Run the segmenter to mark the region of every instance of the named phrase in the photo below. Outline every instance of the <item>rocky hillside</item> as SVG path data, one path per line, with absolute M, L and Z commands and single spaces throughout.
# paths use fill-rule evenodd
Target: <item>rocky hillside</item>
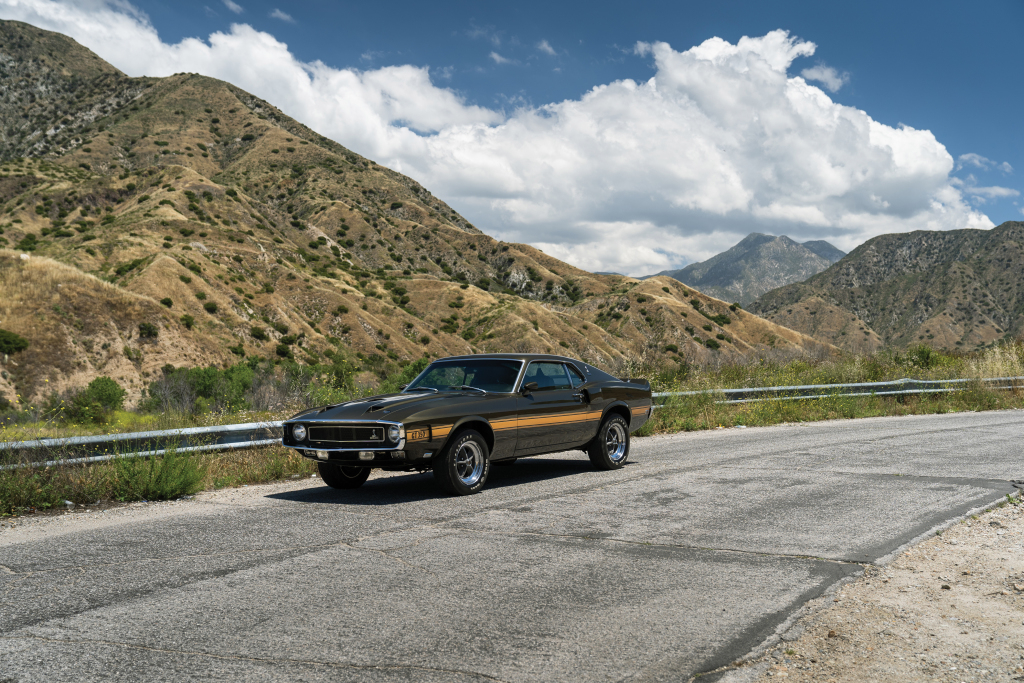
M 56 389 L 83 384 L 99 374 L 114 376 L 137 398 L 145 382 L 167 365 L 228 364 L 244 358 L 290 358 L 307 365 L 345 357 L 370 375 L 427 356 L 507 350 L 565 352 L 615 371 L 641 358 L 654 367 L 732 357 L 766 345 L 819 350 L 828 346 L 660 277 L 641 282 L 624 276 L 590 274 L 526 246 L 495 241 L 414 180 L 381 166 L 304 127 L 269 104 L 225 82 L 189 73 L 161 79 L 126 77 L 70 39 L 15 22 L 0 23 L 0 327 L 26 337 L 32 346 L 9 360 L 1 374 L 0 395 L 34 401 Z
M 766 293 L 750 309 L 774 321 L 852 351 L 872 350 L 884 345 L 903 347 L 921 343 L 944 349 L 975 349 L 1024 333 L 1024 283 L 1019 276 L 1024 266 L 1024 222 L 1007 222 L 991 230 L 922 231 L 879 236 L 862 245 L 827 270 L 805 281 Z
M 680 270 L 664 271 L 658 274 L 674 278 L 717 298 L 747 305 L 766 292 L 784 285 L 802 281 L 826 268 L 843 257 L 844 253 L 825 241 L 814 241 L 801 244 L 785 236 L 778 237 L 752 232 L 734 247 L 703 262 L 692 264 Z

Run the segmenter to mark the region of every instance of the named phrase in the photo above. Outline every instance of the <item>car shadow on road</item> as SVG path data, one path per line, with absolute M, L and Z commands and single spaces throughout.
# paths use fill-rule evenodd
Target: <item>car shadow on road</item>
M 319 479 L 311 480 L 316 486 L 304 489 L 268 494 L 268 498 L 292 502 L 338 504 L 362 506 L 383 506 L 437 499 L 452 498 L 435 483 L 432 473 L 428 471 L 423 473 L 390 473 L 370 479 L 357 490 L 336 490 L 323 485 Z M 492 467 L 484 491 L 504 488 L 574 476 L 584 479 L 588 473 L 596 472 L 590 462 L 585 458 L 538 459 L 524 458 L 509 466 Z

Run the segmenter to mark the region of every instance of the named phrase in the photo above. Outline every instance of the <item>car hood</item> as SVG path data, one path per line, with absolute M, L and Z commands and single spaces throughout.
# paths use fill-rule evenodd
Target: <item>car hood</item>
M 458 393 L 438 393 L 400 393 L 368 397 L 302 412 L 289 419 L 336 420 L 342 419 L 381 420 L 400 420 L 411 414 L 444 402 L 470 398 L 470 395 Z

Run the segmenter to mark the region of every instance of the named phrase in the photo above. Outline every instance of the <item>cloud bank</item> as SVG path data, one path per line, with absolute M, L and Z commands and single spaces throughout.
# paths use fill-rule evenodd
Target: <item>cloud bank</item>
M 451 89 L 435 86 L 429 68 L 408 65 L 359 70 L 298 61 L 283 42 L 244 23 L 202 39 L 165 44 L 145 15 L 123 0 L 66 2 L 47 0 L 0 0 L 0 15 L 69 35 L 130 75 L 162 76 L 185 71 L 224 79 L 267 100 L 324 135 L 419 180 L 487 232 L 503 239 L 528 242 L 582 268 L 644 274 L 707 258 L 753 231 L 788 234 L 796 239 L 827 239 L 846 251 L 874 235 L 919 229 L 988 228 L 992 221 L 965 201 L 964 186 L 951 177 L 955 160 L 929 131 L 881 125 L 865 112 L 836 103 L 810 79 L 834 92 L 846 77 L 821 65 L 794 77 L 787 73 L 796 58 L 813 56 L 816 46 L 779 30 L 760 37 L 745 37 L 733 44 L 715 37 L 682 52 L 663 42 L 637 43 L 634 52 L 650 60 L 652 76 L 644 81 L 623 80 L 597 86 L 581 98 L 505 112 L 475 106 Z M 975 197 L 989 188 L 969 188 Z

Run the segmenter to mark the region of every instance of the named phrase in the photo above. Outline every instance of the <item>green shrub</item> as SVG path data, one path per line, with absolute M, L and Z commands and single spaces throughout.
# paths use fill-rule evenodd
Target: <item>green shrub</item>
M 29 341 L 17 334 L 6 330 L 0 329 L 0 354 L 4 354 L 11 355 L 29 348 Z
M 182 454 L 178 454 L 172 450 L 159 457 L 139 458 L 115 458 L 116 481 L 113 491 L 113 497 L 121 501 L 140 500 L 167 500 L 195 493 L 201 489 L 206 475 L 206 468 L 200 464 L 199 459 Z
M 292 354 L 291 350 L 289 346 L 283 343 L 279 343 L 276 347 L 275 351 L 277 355 L 283 358 L 290 358 Z
M 127 393 L 116 381 L 109 377 L 101 376 L 91 381 L 85 391 L 89 398 L 97 403 L 104 408 L 111 411 L 122 409 L 124 400 Z
M 211 314 L 217 313 L 218 308 L 217 303 L 210 301 L 206 301 L 203 305 L 204 310 Z
M 140 338 L 157 338 L 158 334 L 158 329 L 153 323 L 144 322 L 139 324 L 139 334 Z
M 256 339 L 260 341 L 268 341 L 269 338 L 264 328 L 256 326 L 252 326 L 250 330 L 251 336 Z
M 184 325 L 187 329 L 191 330 L 193 328 L 195 321 L 192 315 L 186 314 L 179 319 L 182 325 Z
M 173 306 L 173 302 L 171 298 L 167 297 L 164 298 L 159 301 L 163 305 L 168 308 L 170 308 Z

